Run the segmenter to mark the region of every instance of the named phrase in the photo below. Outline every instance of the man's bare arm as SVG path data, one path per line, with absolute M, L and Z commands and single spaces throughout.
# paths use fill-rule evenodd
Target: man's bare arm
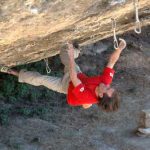
M 69 68 L 70 78 L 72 82 L 75 87 L 81 83 L 81 82 L 77 77 L 77 73 L 75 68 L 76 66 L 75 67 L 74 54 L 74 49 L 72 44 L 70 43 L 68 43 L 68 50 L 69 60 L 70 64 L 69 62 Z
M 116 63 L 117 62 L 119 58 L 121 53 L 126 46 L 126 41 L 122 39 L 120 39 L 119 47 L 112 53 L 110 57 L 108 62 L 107 67 L 112 68 L 113 68 Z
M 74 53 L 74 49 L 72 44 L 70 43 L 68 43 L 68 53 L 70 62 L 69 66 L 70 65 L 69 71 L 71 80 L 73 84 L 75 87 L 81 83 L 81 82 L 77 77 L 77 73 L 75 68 Z M 81 106 L 85 109 L 87 109 L 91 107 L 93 105 L 91 104 L 84 104 Z

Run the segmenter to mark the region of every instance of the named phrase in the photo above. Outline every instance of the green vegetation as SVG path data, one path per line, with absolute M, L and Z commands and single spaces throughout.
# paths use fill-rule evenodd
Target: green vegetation
M 7 106 L 4 106 L 0 107 L 0 120 L 1 124 L 6 125 L 7 125 L 9 120 L 9 116 L 11 112 L 11 108 L 10 108 Z
M 18 82 L 16 77 L 2 73 L 0 73 L 0 80 L 1 78 L 0 85 L 0 122 L 2 125 L 6 125 L 9 123 L 9 119 L 11 115 L 19 114 L 25 117 L 31 117 L 35 116 L 41 118 L 49 111 L 49 106 L 48 104 L 53 102 L 53 100 L 55 105 L 54 97 L 56 97 L 56 93 L 44 87 L 35 87 L 31 85 L 23 83 Z M 15 69 L 19 70 L 22 69 L 26 69 L 32 71 L 37 71 L 44 75 L 48 74 L 46 72 L 45 65 L 44 61 L 41 61 L 34 63 L 16 67 Z M 49 75 L 53 76 L 57 76 L 59 77 L 63 75 L 63 71 L 62 66 L 58 57 L 53 57 L 55 58 L 50 59 L 50 66 L 52 71 Z

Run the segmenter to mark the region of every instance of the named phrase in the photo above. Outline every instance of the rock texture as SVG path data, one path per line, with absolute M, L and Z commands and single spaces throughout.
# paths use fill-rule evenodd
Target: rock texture
M 135 13 L 133 3 L 131 0 L 12 0 L 1 0 L 0 3 L 0 63 L 9 66 L 14 66 L 32 62 L 40 60 L 44 58 L 56 55 L 64 45 L 67 40 L 78 40 L 81 46 L 96 42 L 97 41 L 109 37 L 113 35 L 112 29 L 111 18 L 115 18 L 117 22 L 117 34 L 123 33 L 129 30 L 133 30 L 134 26 L 135 18 Z M 150 24 L 150 0 L 139 0 L 139 16 L 142 23 L 142 26 L 146 26 Z
M 144 128 L 150 128 L 150 110 L 148 109 L 146 110 L 142 110 L 141 115 L 140 122 L 140 126 Z

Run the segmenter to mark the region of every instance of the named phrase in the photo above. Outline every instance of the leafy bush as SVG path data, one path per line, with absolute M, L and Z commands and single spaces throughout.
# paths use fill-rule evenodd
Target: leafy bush
M 54 92 L 44 87 L 35 87 L 31 85 L 23 83 L 19 83 L 17 78 L 13 76 L 7 74 L 1 73 L 0 75 L 0 79 L 2 79 L 2 81 L 0 85 L 0 101 L 4 103 L 6 105 L 12 105 L 11 109 L 6 107 L 0 109 L 0 123 L 3 124 L 7 124 L 9 120 L 9 116 L 12 114 L 18 114 L 22 115 L 26 117 L 32 117 L 34 116 L 43 117 L 45 113 L 49 111 L 48 105 L 43 104 L 47 102 L 53 103 L 52 98 L 53 100 L 56 96 L 56 92 Z M 19 70 L 22 69 L 26 69 L 32 71 L 37 71 L 41 73 L 42 74 L 47 74 L 46 72 L 45 65 L 44 61 L 40 61 L 35 63 L 34 63 L 16 67 L 15 69 Z M 63 68 L 61 71 L 62 66 L 58 57 L 54 57 L 51 61 L 51 65 L 50 65 L 52 72 L 49 74 L 52 76 L 57 76 L 59 77 L 63 75 Z M 56 102 L 57 101 L 53 102 L 56 103 Z
M 7 125 L 9 121 L 9 117 L 11 113 L 11 111 L 12 111 L 10 107 L 5 106 L 1 106 L 0 109 L 0 121 L 1 125 Z

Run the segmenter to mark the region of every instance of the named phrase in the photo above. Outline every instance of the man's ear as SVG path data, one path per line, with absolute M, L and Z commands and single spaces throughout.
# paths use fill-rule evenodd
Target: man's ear
M 81 106 L 85 109 L 87 109 L 91 107 L 93 105 L 91 104 L 84 104 Z

